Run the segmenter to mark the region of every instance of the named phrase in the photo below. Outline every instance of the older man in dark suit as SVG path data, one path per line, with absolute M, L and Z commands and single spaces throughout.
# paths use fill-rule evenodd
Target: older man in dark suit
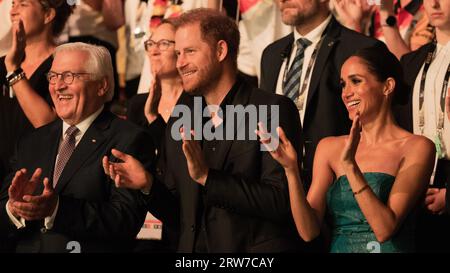
M 303 179 L 307 187 L 311 182 L 313 159 L 318 142 L 324 137 L 348 134 L 351 123 L 348 118 L 348 113 L 341 99 L 340 70 L 343 63 L 350 55 L 359 49 L 371 46 L 379 42 L 346 28 L 339 24 L 330 12 L 328 5 L 328 0 L 279 0 L 283 22 L 294 27 L 293 33 L 274 42 L 264 50 L 261 63 L 261 73 L 260 88 L 272 92 L 285 95 L 293 100 L 297 106 L 303 127 L 302 141 L 304 148 L 302 163 Z
M 105 109 L 104 104 L 112 99 L 114 86 L 111 57 L 105 48 L 80 43 L 62 45 L 57 48 L 52 66 L 48 76 L 50 93 L 59 119 L 22 137 L 17 146 L 14 162 L 17 172 L 10 175 L 2 185 L 0 196 L 0 239 L 2 244 L 9 243 L 19 252 L 62 252 L 75 251 L 88 252 L 129 250 L 145 216 L 145 209 L 140 203 L 135 192 L 125 189 L 117 189 L 103 170 L 101 162 L 102 157 L 109 154 L 112 147 L 118 147 L 138 157 L 148 169 L 154 156 L 154 151 L 148 136 L 144 131 L 125 121 L 119 119 Z

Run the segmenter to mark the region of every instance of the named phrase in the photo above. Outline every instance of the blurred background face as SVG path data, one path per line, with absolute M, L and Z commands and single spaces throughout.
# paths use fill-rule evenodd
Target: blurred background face
M 383 93 L 384 83 L 379 81 L 373 73 L 368 68 L 364 60 L 359 57 L 353 56 L 346 61 L 342 67 L 341 72 L 342 99 L 348 111 L 350 120 L 351 118 L 352 121 L 355 115 L 359 110 L 360 114 L 361 120 L 375 118 L 378 113 L 379 113 L 384 101 L 386 98 Z
M 10 17 L 13 24 L 19 21 L 19 18 L 23 22 L 26 35 L 28 37 L 32 36 L 38 33 L 42 32 L 45 26 L 45 18 L 46 12 L 41 4 L 38 0 L 14 0 L 12 8 L 10 12 Z
M 319 0 L 279 0 L 279 4 L 282 16 L 282 20 L 285 24 L 293 26 L 300 25 L 315 16 L 319 11 Z
M 95 74 L 86 74 L 75 77 L 72 83 L 68 84 L 63 81 L 62 76 L 59 76 L 56 84 L 49 84 L 50 93 L 58 116 L 70 125 L 75 125 L 81 122 L 100 108 L 104 101 L 104 91 L 102 91 L 100 81 L 94 80 Z M 86 67 L 89 55 L 83 51 L 61 51 L 56 54 L 51 67 L 50 72 L 61 73 L 68 71 L 76 73 L 89 73 Z
M 450 0 L 424 0 L 423 3 L 425 11 L 430 21 L 430 24 L 438 28 L 445 30 L 450 31 Z
M 175 36 L 175 46 L 178 58 L 177 59 L 177 67 L 182 80 L 183 87 L 186 92 L 198 95 L 203 95 L 209 91 L 209 87 L 216 84 L 222 72 L 222 68 L 215 54 L 215 45 L 214 48 L 201 38 L 200 24 L 190 24 L 177 29 Z
M 173 77 L 177 76 L 176 61 L 175 47 L 174 43 L 175 35 L 175 31 L 174 27 L 169 24 L 165 23 L 156 28 L 150 39 L 150 40 L 156 43 L 152 46 L 147 45 L 147 55 L 150 61 L 152 70 L 161 78 L 168 77 Z M 161 43 L 158 47 L 157 43 Z

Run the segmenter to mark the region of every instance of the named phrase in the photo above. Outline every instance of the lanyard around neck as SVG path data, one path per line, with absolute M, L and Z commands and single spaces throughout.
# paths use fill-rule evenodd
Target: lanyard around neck
M 434 40 L 429 50 L 425 61 L 421 79 L 420 83 L 419 96 L 419 127 L 422 135 L 424 131 L 425 120 L 423 106 L 424 102 L 424 95 L 426 78 L 428 70 L 431 64 L 435 57 L 437 49 L 436 40 Z M 450 75 L 450 62 L 445 74 L 440 96 L 440 111 L 438 121 L 437 129 L 438 131 L 443 129 L 444 125 L 445 101 L 447 93 L 448 79 Z

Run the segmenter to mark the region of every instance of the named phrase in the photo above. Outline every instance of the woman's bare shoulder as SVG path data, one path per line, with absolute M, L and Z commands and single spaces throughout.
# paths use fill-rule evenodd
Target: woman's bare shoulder
M 408 138 L 406 138 L 404 145 L 404 152 L 405 156 L 415 156 L 424 157 L 435 153 L 435 145 L 431 140 L 426 137 L 418 135 L 411 134 Z
M 343 147 L 345 146 L 345 142 L 348 136 L 349 135 L 344 135 L 342 136 L 332 136 L 323 138 L 319 143 L 317 148 L 316 153 L 319 157 L 325 156 L 327 158 L 327 162 L 331 165 L 338 159 Z
M 406 146 L 413 145 L 412 149 L 416 148 L 421 149 L 434 149 L 435 147 L 434 142 L 429 139 L 426 137 L 418 135 L 412 134 L 411 135 L 411 136 L 407 138 L 406 143 L 404 144 L 408 145 Z
M 340 147 L 340 145 L 342 145 L 348 137 L 348 135 L 344 135 L 340 136 L 331 136 L 321 139 L 318 145 L 319 146 L 323 148 L 329 148 Z

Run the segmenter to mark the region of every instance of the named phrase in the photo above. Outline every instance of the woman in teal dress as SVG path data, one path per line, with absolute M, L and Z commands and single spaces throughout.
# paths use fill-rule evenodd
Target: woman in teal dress
M 282 129 L 278 127 L 279 144 L 276 149 L 268 148 L 272 156 L 284 167 L 288 182 L 292 212 L 299 235 L 306 241 L 310 241 L 319 235 L 324 219 L 329 219 L 329 226 L 331 230 L 331 252 L 414 252 L 414 210 L 424 196 L 433 168 L 435 153 L 434 144 L 426 138 L 412 134 L 400 128 L 396 123 L 391 110 L 391 106 L 395 92 L 401 92 L 402 72 L 398 59 L 384 47 L 373 47 L 359 51 L 346 60 L 341 70 L 342 99 L 348 110 L 349 118 L 353 121 L 350 135 L 323 138 L 316 149 L 313 170 L 313 179 L 307 197 L 303 189 L 296 152 L 286 137 Z M 262 143 L 270 143 L 266 132 L 258 131 Z

